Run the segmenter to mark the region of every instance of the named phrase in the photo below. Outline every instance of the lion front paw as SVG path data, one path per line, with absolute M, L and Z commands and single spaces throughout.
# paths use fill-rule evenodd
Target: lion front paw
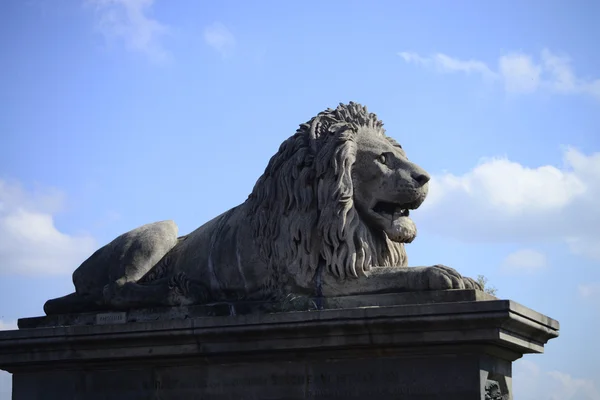
M 108 305 L 112 305 L 115 298 L 117 299 L 120 286 L 116 282 L 112 282 L 104 286 L 102 294 L 103 294 L 103 299 L 105 304 Z
M 102 292 L 104 304 L 113 308 L 121 308 L 126 305 L 126 299 L 123 292 L 131 283 L 124 282 L 123 280 L 118 280 L 105 285 Z
M 483 290 L 480 284 L 471 278 L 465 277 L 452 268 L 442 265 L 434 265 L 423 270 L 424 285 L 430 290 L 464 289 L 470 289 Z

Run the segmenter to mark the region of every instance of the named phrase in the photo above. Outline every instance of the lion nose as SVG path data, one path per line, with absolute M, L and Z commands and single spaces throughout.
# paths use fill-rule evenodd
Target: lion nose
M 417 182 L 419 186 L 422 186 L 429 182 L 430 178 L 430 177 L 428 174 L 424 173 L 415 173 L 417 174 L 413 174 L 413 179 Z

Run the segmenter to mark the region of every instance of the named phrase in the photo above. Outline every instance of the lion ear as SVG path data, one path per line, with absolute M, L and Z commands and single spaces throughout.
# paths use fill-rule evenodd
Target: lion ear
M 319 136 L 320 131 L 319 133 L 320 118 L 316 117 L 310 121 L 308 125 L 308 129 L 306 130 L 309 143 L 309 147 L 315 155 L 317 151 L 317 140 Z
M 347 122 L 343 121 L 344 122 L 339 122 L 334 124 L 329 127 L 329 130 L 331 134 L 337 134 L 347 130 L 354 130 L 353 126 Z

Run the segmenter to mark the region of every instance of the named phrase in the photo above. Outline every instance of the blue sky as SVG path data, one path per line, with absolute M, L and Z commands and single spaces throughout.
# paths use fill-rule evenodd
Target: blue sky
M 433 175 L 429 200 L 414 215 L 420 237 L 407 248 L 411 266 L 444 263 L 469 276 L 486 275 L 502 297 L 512 299 L 561 321 L 561 337 L 550 342 L 544 355 L 528 355 L 514 365 L 514 384 L 518 399 L 600 399 L 600 351 L 595 334 L 600 328 L 600 210 L 596 200 L 600 194 L 600 51 L 597 44 L 600 3 L 592 1 L 389 1 L 213 2 L 150 0 L 8 0 L 0 5 L 0 204 L 0 327 L 12 328 L 17 318 L 41 315 L 44 300 L 73 291 L 69 274 L 94 250 L 120 234 L 148 222 L 173 218 L 183 235 L 245 199 L 280 143 L 320 110 L 353 100 L 366 105 L 384 121 L 389 135 L 400 141 L 410 157 Z M 0 399 L 8 398 L 10 379 L 0 374 Z

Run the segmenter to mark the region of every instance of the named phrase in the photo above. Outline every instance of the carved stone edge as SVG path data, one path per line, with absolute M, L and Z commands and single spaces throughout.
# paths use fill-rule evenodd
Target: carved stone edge
M 115 323 L 144 322 L 193 318 L 275 313 L 295 311 L 305 311 L 375 307 L 422 304 L 452 303 L 470 301 L 481 301 L 496 300 L 498 299 L 482 291 L 472 290 L 449 290 L 445 291 L 432 291 L 396 293 L 325 298 L 317 299 L 290 295 L 280 303 L 266 302 L 250 302 L 216 303 L 204 305 L 148 309 L 136 309 L 127 311 L 125 320 L 116 316 L 123 313 L 119 311 L 106 311 L 86 313 L 57 315 L 19 319 L 18 328 L 25 329 L 61 326 L 84 325 L 94 325 L 105 320 L 114 319 Z M 100 320 L 99 315 L 103 316 Z
M 53 363 L 78 363 L 83 360 L 108 361 L 126 358 L 171 357 L 191 356 L 200 357 L 231 355 L 242 357 L 246 354 L 273 354 L 277 352 L 339 351 L 380 348 L 398 351 L 427 351 L 428 347 L 439 350 L 446 346 L 456 351 L 457 347 L 482 346 L 502 348 L 506 353 L 503 358 L 513 361 L 526 353 L 541 353 L 548 340 L 558 336 L 558 323 L 510 300 L 485 301 L 328 310 L 316 312 L 292 312 L 262 315 L 204 318 L 109 325 L 71 326 L 0 332 L 0 369 L 14 370 L 20 366 Z

